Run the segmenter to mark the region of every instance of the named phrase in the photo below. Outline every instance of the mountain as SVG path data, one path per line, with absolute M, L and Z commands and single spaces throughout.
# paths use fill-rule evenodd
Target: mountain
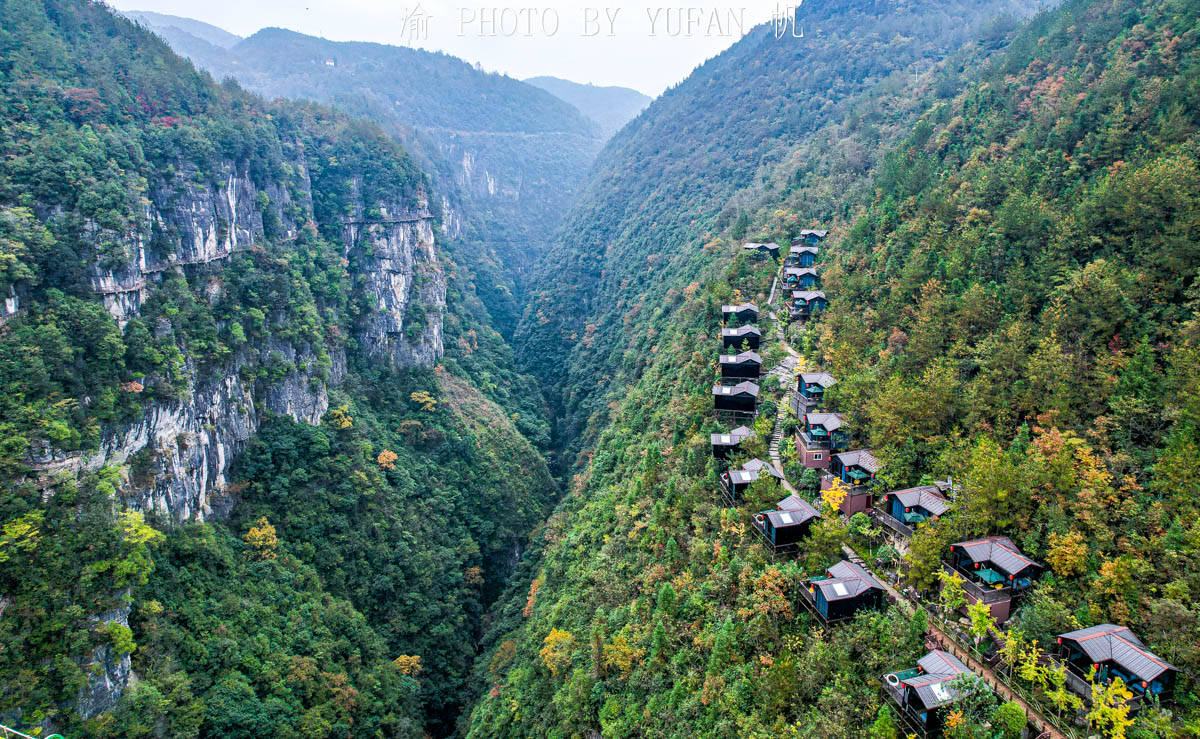
M 512 351 L 489 321 L 465 244 L 447 235 L 443 196 L 417 162 L 380 127 L 314 103 L 266 102 L 230 82 L 217 85 L 154 36 L 99 4 L 82 0 L 14 0 L 0 8 L 0 290 L 5 296 L 0 333 L 0 723 L 29 731 L 93 736 L 344 735 L 352 730 L 393 737 L 443 733 L 465 699 L 483 611 L 502 589 L 529 535 L 557 495 L 543 455 L 549 429 L 537 383 L 515 370 Z
M 153 29 L 162 36 L 164 31 L 171 31 L 181 38 L 185 35 L 219 49 L 230 49 L 243 39 L 216 26 L 192 19 L 169 15 L 148 11 L 125 11 L 121 14 L 138 23 Z M 170 38 L 167 43 L 175 44 Z
M 432 177 L 443 198 L 446 235 L 472 244 L 466 253 L 479 254 L 476 275 L 491 282 L 479 291 L 502 334 L 510 335 L 519 317 L 532 266 L 542 255 L 604 141 L 600 128 L 578 110 L 547 92 L 505 76 L 484 72 L 452 56 L 409 48 L 357 42 L 334 42 L 276 28 L 263 29 L 228 49 L 200 46 L 178 37 L 176 20 L 156 16 L 147 23 L 184 55 L 218 79 L 230 77 L 265 97 L 305 98 L 329 104 L 356 116 L 372 119 L 403 142 Z
M 635 90 L 623 87 L 582 84 L 549 76 L 537 76 L 523 81 L 548 92 L 579 109 L 599 126 L 605 138 L 610 137 L 649 105 L 651 98 Z
M 908 736 L 911 717 L 880 694 L 881 676 L 914 666 L 933 638 L 996 650 L 988 683 L 1012 682 L 1037 714 L 1001 701 L 981 681 L 962 683 L 946 736 L 1020 737 L 1028 720 L 1108 736 L 1183 736 L 1195 725 L 1199 562 L 1196 534 L 1196 326 L 1199 19 L 1194 3 L 1073 1 L 1019 24 L 986 20 L 1000 5 L 977 9 L 954 46 L 938 47 L 948 3 L 850 3 L 806 20 L 805 37 L 781 53 L 761 28 L 658 100 L 609 144 L 551 256 L 562 282 L 539 293 L 520 332 L 521 355 L 570 350 L 561 401 L 582 435 L 572 489 L 547 524 L 544 539 L 497 608 L 476 673 L 479 697 L 465 730 L 472 737 L 550 734 L 875 737 Z M 767 368 L 796 351 L 799 365 L 836 376 L 822 407 L 842 414 L 856 449 L 871 448 L 882 464 L 871 494 L 952 478 L 950 510 L 905 538 L 887 538 L 880 517 L 835 515 L 846 490 L 805 470 L 790 439 L 801 420 L 785 409 L 793 372 L 763 378 L 755 434 L 727 464 L 713 458 L 709 438 L 733 424 L 712 420 L 720 305 L 747 300 L 759 303 Z M 1135 715 L 1124 700 L 1148 684 L 1099 678 L 1090 707 L 1068 689 L 1056 635 L 1106 623 L 1129 626 L 1156 658 L 1181 670 L 1174 694 L 1142 699 Z M 942 570 L 952 543 L 1001 534 L 1046 569 L 1004 625 L 966 599 L 963 581 Z M 782 433 L 781 467 L 822 516 L 795 551 L 772 558 L 753 522 L 788 493 L 760 478 L 730 506 L 720 494 L 719 473 L 767 452 L 772 430 Z M 786 316 L 785 296 L 767 303 L 779 264 L 739 248 L 743 240 L 789 242 L 809 227 L 830 228 L 818 260 L 829 310 L 816 319 L 775 324 L 767 310 Z M 826 628 L 801 604 L 814 580 L 851 550 L 871 569 L 906 589 L 893 606 Z M 851 39 L 873 52 L 849 53 Z

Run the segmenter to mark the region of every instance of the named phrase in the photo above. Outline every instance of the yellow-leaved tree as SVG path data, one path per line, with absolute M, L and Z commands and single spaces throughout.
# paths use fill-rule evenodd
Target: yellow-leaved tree
M 259 518 L 243 537 L 244 541 L 250 548 L 246 555 L 254 559 L 261 560 L 275 559 L 277 555 L 275 550 L 278 542 L 275 528 L 265 516 Z
M 573 635 L 563 630 L 552 629 L 543 642 L 543 646 L 539 653 L 543 665 L 550 671 L 551 675 L 556 677 L 565 673 L 571 662 L 571 650 L 574 643 Z

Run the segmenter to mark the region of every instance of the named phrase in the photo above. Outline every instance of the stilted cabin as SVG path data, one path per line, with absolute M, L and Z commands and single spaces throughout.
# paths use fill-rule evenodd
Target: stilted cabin
M 1114 678 L 1120 677 L 1138 701 L 1148 695 L 1166 697 L 1172 692 L 1178 670 L 1148 650 L 1130 629 L 1112 624 L 1102 624 L 1097 626 L 1058 635 L 1057 642 L 1068 669 L 1068 687 L 1090 701 L 1091 693 L 1088 677 L 1094 665 L 1097 669 L 1096 682 L 1106 684 Z
M 972 674 L 968 667 L 953 655 L 941 650 L 933 650 L 920 659 L 916 668 L 885 675 L 883 685 L 885 693 L 899 708 L 899 715 L 906 730 L 902 734 L 913 733 L 920 737 L 940 737 L 943 733 L 945 719 L 951 705 L 961 697 L 958 690 L 951 685 L 962 676 Z
M 770 478 L 776 485 L 783 479 L 781 474 L 770 464 L 758 459 L 753 459 L 744 464 L 742 469 L 729 470 L 720 476 L 721 487 L 731 504 L 739 501 L 748 487 L 762 477 Z
M 737 328 L 722 328 L 721 335 L 723 349 L 739 349 L 743 347 L 752 350 L 757 350 L 761 343 L 761 333 L 757 326 L 751 325 L 744 325 Z
M 757 305 L 750 303 L 743 303 L 735 305 L 722 305 L 723 322 L 727 325 L 733 323 L 739 325 L 750 324 L 756 322 L 759 314 L 759 310 Z
M 963 589 L 969 603 L 982 602 L 988 606 L 992 616 L 998 624 L 1006 621 L 1011 614 L 1013 600 L 1028 591 L 1032 586 L 1033 581 L 1041 572 L 1042 566 L 1022 553 L 1010 538 L 1002 536 L 993 536 L 952 544 L 947 560 L 943 564 L 944 569 L 963 578 Z
M 845 559 L 828 568 L 824 578 L 812 578 L 801 592 L 802 601 L 825 624 L 851 619 L 861 610 L 881 609 L 886 602 L 885 590 L 880 582 L 862 567 Z
M 725 434 L 711 434 L 710 438 L 713 457 L 720 459 L 726 459 L 730 453 L 736 451 L 740 446 L 741 442 L 754 436 L 754 431 L 745 426 L 740 426 Z
M 814 288 L 818 280 L 818 274 L 816 269 L 811 267 L 797 267 L 789 266 L 784 269 L 784 286 L 787 288 L 808 290 Z
M 793 241 L 793 245 L 800 244 L 798 245 L 816 246 L 828 234 L 828 230 L 822 229 L 805 229 L 800 232 L 799 238 Z
M 833 455 L 848 448 L 850 444 L 850 433 L 842 414 L 811 412 L 803 416 L 803 427 L 797 435 L 797 446 L 803 466 L 813 469 L 828 469 Z
M 719 360 L 722 379 L 756 379 L 760 377 L 762 368 L 762 357 L 753 351 L 747 351 L 734 355 L 721 355 Z
M 856 450 L 834 454 L 830 464 L 830 474 L 824 477 L 821 484 L 822 491 L 831 487 L 834 479 L 839 479 L 850 487 L 839 508 L 844 515 L 850 516 L 856 513 L 869 511 L 873 507 L 874 493 L 871 484 L 882 464 L 867 450 Z
M 777 510 L 763 511 L 754 516 L 753 525 L 771 549 L 773 554 L 796 548 L 799 542 L 807 536 L 813 522 L 821 516 L 810 503 L 794 495 L 791 495 L 778 504 Z
M 949 510 L 951 504 L 942 492 L 950 486 L 947 481 L 944 488 L 938 484 L 917 487 L 889 492 L 884 495 L 878 518 L 890 529 L 909 539 L 918 525 L 937 518 Z
M 818 373 L 801 373 L 797 380 L 797 403 L 799 407 L 797 413 L 807 412 L 822 405 L 825 390 L 836 384 L 836 380 L 829 373 L 822 372 Z
M 793 318 L 802 318 L 811 316 L 827 308 L 828 304 L 824 291 L 814 290 L 798 290 L 791 293 L 790 313 Z
M 731 386 L 717 385 L 713 387 L 714 405 L 715 410 L 747 414 L 754 414 L 757 410 L 759 388 L 757 384 L 747 381 Z
M 776 243 L 758 242 L 745 242 L 742 247 L 746 251 L 754 252 L 761 255 L 766 255 L 772 258 L 777 258 L 781 249 L 780 245 Z
M 788 266 L 809 268 L 814 266 L 819 250 L 816 246 L 809 246 L 793 244 L 789 250 L 788 256 L 786 260 Z

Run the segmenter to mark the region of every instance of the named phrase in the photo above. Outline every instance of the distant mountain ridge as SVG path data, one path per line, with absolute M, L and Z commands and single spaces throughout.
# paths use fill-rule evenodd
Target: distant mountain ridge
M 571 104 L 597 123 L 607 137 L 615 133 L 648 106 L 653 99 L 636 90 L 617 86 L 600 86 L 579 83 L 551 76 L 540 76 L 525 79 L 526 83 L 540 88 Z

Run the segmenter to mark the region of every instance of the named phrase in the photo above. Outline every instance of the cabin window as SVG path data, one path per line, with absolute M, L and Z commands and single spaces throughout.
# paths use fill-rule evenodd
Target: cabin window
M 819 453 L 815 453 L 813 456 L 814 461 L 819 461 L 823 459 L 823 454 Z

